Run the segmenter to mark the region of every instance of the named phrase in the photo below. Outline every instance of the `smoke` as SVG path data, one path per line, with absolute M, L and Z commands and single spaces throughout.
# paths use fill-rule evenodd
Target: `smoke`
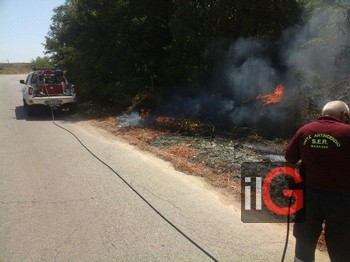
M 274 136 L 282 136 L 289 135 L 294 132 L 296 127 L 295 119 L 290 118 L 300 107 L 300 96 L 303 100 L 313 96 L 312 90 L 322 87 L 312 87 L 321 82 L 330 80 L 345 72 L 349 72 L 350 64 L 349 25 L 349 19 L 346 8 L 333 5 L 320 8 L 311 12 L 303 25 L 297 25 L 286 30 L 276 42 L 269 42 L 252 38 L 240 38 L 231 45 L 224 57 L 220 59 L 211 79 L 204 83 L 195 96 L 191 97 L 180 95 L 172 97 L 165 110 L 166 114 L 175 117 L 197 118 L 203 121 L 210 122 L 220 129 L 227 129 L 237 126 L 246 126 L 260 130 L 263 135 Z M 260 100 L 255 99 L 257 95 L 273 93 L 273 88 L 283 82 L 286 87 L 286 94 L 280 103 L 264 106 Z M 324 97 L 316 103 L 321 104 L 332 97 Z M 312 86 L 311 90 L 306 88 Z
M 120 127 L 128 127 L 143 126 L 144 124 L 144 122 L 141 116 L 137 112 L 133 112 L 129 114 L 125 113 L 122 115 L 118 117 L 118 121 L 117 126 Z
M 305 25 L 301 28 L 295 27 L 286 31 L 283 36 L 284 42 L 288 42 L 287 48 L 283 49 L 284 59 L 292 77 L 297 72 L 302 73 L 304 80 L 312 83 L 314 79 L 320 77 L 329 79 L 337 75 L 340 71 L 349 69 L 349 61 L 345 60 L 341 61 L 343 56 L 350 51 L 348 43 L 349 39 L 349 19 L 347 11 L 344 7 L 332 6 L 323 6 L 320 11 L 313 13 Z

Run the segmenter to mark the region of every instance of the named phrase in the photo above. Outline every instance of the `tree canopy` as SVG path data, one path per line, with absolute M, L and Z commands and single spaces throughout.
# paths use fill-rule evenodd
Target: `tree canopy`
M 54 66 L 54 62 L 50 59 L 51 58 L 47 56 L 39 57 L 39 55 L 36 59 L 32 59 L 30 62 L 32 66 L 39 67 L 50 67 Z
M 283 30 L 298 21 L 300 12 L 298 1 L 292 0 L 187 0 L 102 0 L 98 1 L 88 0 L 67 0 L 65 4 L 55 8 L 49 33 L 46 38 L 46 50 L 53 60 L 66 70 L 71 80 L 80 86 L 83 98 L 116 104 L 124 108 L 131 103 L 132 98 L 140 94 L 156 94 L 168 89 L 174 89 L 194 83 L 206 77 L 220 57 L 227 51 L 231 43 L 241 37 L 255 37 L 261 39 L 271 39 L 278 38 Z

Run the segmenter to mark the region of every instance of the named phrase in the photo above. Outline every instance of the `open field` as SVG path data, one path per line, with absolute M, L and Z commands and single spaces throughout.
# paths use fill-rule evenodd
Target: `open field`
M 0 74 L 22 74 L 29 73 L 31 70 L 31 64 L 29 63 L 0 63 Z

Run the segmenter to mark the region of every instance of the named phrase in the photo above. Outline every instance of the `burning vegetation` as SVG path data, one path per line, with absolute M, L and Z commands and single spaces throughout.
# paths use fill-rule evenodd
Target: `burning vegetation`
M 270 161 L 280 161 L 284 159 L 282 155 L 287 141 L 280 139 L 268 140 L 258 136 L 255 130 L 245 127 L 237 127 L 229 131 L 217 133 L 212 125 L 207 125 L 198 121 L 192 121 L 188 119 L 177 119 L 161 116 L 153 116 L 150 114 L 143 116 L 137 113 L 125 114 L 121 115 L 116 118 L 111 115 L 108 109 L 102 110 L 98 107 L 94 110 L 92 105 L 85 106 L 80 104 L 81 113 L 82 112 L 91 118 L 95 116 L 97 120 L 91 120 L 92 124 L 108 130 L 114 134 L 127 140 L 128 142 L 141 148 L 152 152 L 165 159 L 172 162 L 177 169 L 192 175 L 204 177 L 211 184 L 239 197 L 240 167 L 243 162 Z M 104 115 L 95 115 L 102 111 L 106 112 Z
M 284 86 L 285 85 L 281 84 L 274 88 L 274 92 L 272 94 L 260 95 L 259 95 L 255 98 L 262 101 L 264 105 L 269 105 L 273 104 L 278 103 L 282 100 L 284 93 Z

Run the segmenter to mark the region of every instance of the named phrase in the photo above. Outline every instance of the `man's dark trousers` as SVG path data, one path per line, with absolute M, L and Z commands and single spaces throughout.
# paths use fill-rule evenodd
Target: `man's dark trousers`
M 296 217 L 296 221 L 301 221 L 305 218 L 304 222 L 296 222 L 294 226 L 294 235 L 297 241 L 296 246 L 296 257 L 302 261 L 309 262 L 314 261 L 314 257 L 316 245 L 322 230 L 323 223 L 325 223 L 325 234 L 328 251 L 332 262 L 350 262 L 350 192 L 330 192 L 310 189 L 306 189 L 305 196 L 305 213 L 299 212 Z

